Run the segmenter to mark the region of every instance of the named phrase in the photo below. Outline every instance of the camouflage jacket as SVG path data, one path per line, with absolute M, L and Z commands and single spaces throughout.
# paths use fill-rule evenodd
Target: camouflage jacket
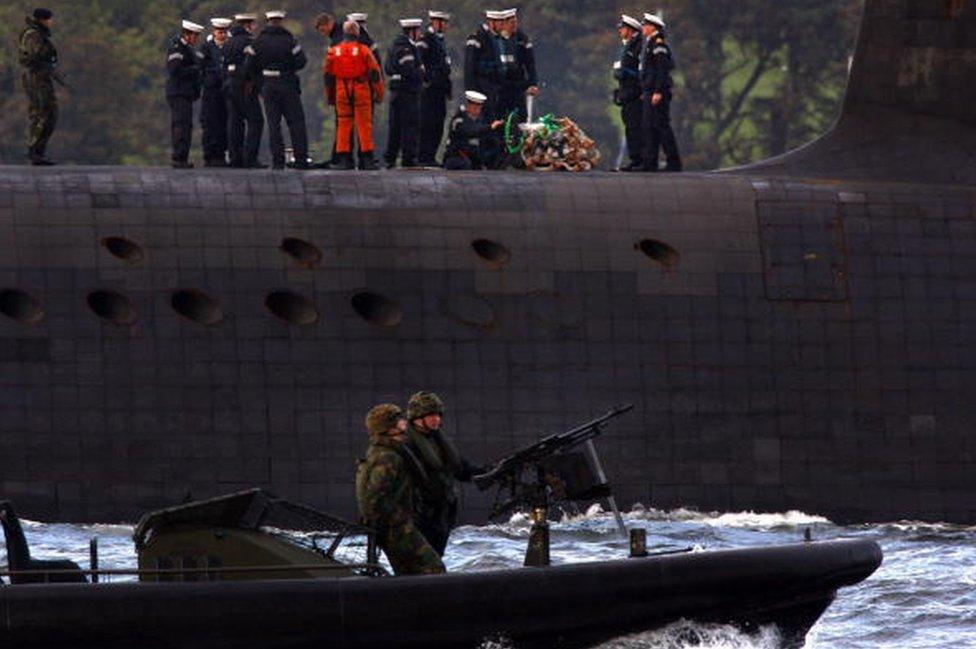
M 411 425 L 408 434 L 408 445 L 422 464 L 428 478 L 424 483 L 419 485 L 415 506 L 420 511 L 432 508 L 439 508 L 447 504 L 455 503 L 458 499 L 458 480 L 470 480 L 468 464 L 462 459 L 452 443 L 441 431 L 430 433 L 421 432 Z
M 420 464 L 403 443 L 383 437 L 373 437 L 365 458 L 359 462 L 356 478 L 356 491 L 359 508 L 363 523 L 380 531 L 401 525 L 412 519 L 417 471 L 422 471 Z
M 56 70 L 58 63 L 58 53 L 50 38 L 50 30 L 29 16 L 27 21 L 27 28 L 22 32 L 19 41 L 18 54 L 20 65 L 32 73 L 41 74 L 51 74 Z

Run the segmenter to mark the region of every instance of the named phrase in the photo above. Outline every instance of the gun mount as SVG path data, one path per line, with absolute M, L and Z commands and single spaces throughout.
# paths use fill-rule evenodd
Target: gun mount
M 632 410 L 634 404 L 627 404 L 613 409 L 601 416 L 568 431 L 552 435 L 502 458 L 484 473 L 474 477 L 475 484 L 482 491 L 497 487 L 491 518 L 495 518 L 520 507 L 528 508 L 532 513 L 533 527 L 526 556 L 526 565 L 549 565 L 547 516 L 551 504 L 562 502 L 583 502 L 606 499 L 615 516 L 622 535 L 627 534 L 609 482 L 597 453 L 594 439 L 602 434 L 604 426 L 614 419 Z

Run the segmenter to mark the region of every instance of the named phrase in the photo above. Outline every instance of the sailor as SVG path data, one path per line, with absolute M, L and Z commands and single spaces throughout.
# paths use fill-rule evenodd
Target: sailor
M 337 121 L 336 148 L 339 166 L 344 169 L 350 170 L 355 168 L 352 156 L 352 137 L 354 126 L 360 144 L 359 165 L 361 169 L 374 170 L 378 169 L 374 156 L 373 127 L 373 105 L 383 102 L 384 89 L 380 68 L 369 49 L 359 41 L 359 24 L 350 20 L 344 24 L 345 41 L 328 49 L 324 70 L 327 103 L 336 107 Z
M 322 36 L 329 39 L 329 47 L 337 45 L 343 41 L 343 25 L 338 22 L 333 15 L 326 13 L 322 13 L 317 16 L 315 22 L 315 30 Z
M 201 107 L 201 123 L 203 134 L 202 139 L 205 167 L 226 167 L 228 110 L 224 88 L 226 77 L 223 60 L 223 50 L 229 39 L 228 29 L 234 21 L 226 18 L 211 18 L 212 32 L 201 47 L 203 76 L 203 89 Z
M 487 162 L 485 149 L 493 147 L 496 139 L 493 135 L 505 124 L 502 120 L 495 120 L 489 123 L 483 109 L 488 99 L 484 94 L 471 90 L 465 92 L 465 102 L 451 119 L 447 149 L 445 153 L 444 167 L 449 170 L 474 170 L 486 168 Z
M 527 34 L 519 29 L 519 25 L 517 9 L 509 9 L 503 12 L 504 22 L 499 34 L 499 52 L 503 59 L 500 63 L 504 72 L 500 94 L 500 105 L 498 117 L 504 118 L 513 112 L 517 114 L 519 124 L 527 120 L 527 96 L 537 96 L 539 92 L 537 71 L 533 44 Z
M 428 479 L 415 493 L 415 520 L 420 530 L 438 555 L 443 558 L 451 531 L 457 526 L 458 518 L 459 482 L 471 482 L 473 475 L 482 472 L 460 456 L 454 445 L 442 430 L 445 409 L 443 401 L 437 394 L 430 392 L 419 392 L 410 397 L 408 405 L 408 415 L 409 427 L 407 436 L 409 448 L 424 466 Z
M 375 41 L 368 30 L 367 24 L 368 20 L 368 13 L 356 12 L 348 15 L 346 20 L 351 20 L 357 23 L 360 27 L 359 42 L 367 46 L 370 50 L 378 64 L 382 67 L 383 63 L 379 45 Z
M 166 97 L 171 111 L 172 167 L 179 169 L 188 169 L 194 166 L 188 161 L 192 139 L 193 117 L 193 103 L 200 98 L 201 84 L 201 62 L 204 54 L 194 49 L 205 27 L 184 19 L 180 37 L 173 40 L 167 52 L 167 72 Z
M 356 495 L 363 523 L 376 531 L 378 545 L 383 549 L 396 575 L 440 574 L 446 572 L 443 562 L 416 526 L 413 510 L 417 480 L 427 480 L 422 464 L 406 445 L 407 423 L 400 408 L 391 404 L 383 404 L 373 408 L 365 419 L 370 442 L 365 458 L 359 462 L 356 475 Z
M 58 121 L 58 103 L 54 85 L 55 81 L 64 84 L 57 71 L 58 53 L 50 38 L 53 24 L 53 11 L 38 7 L 26 19 L 26 27 L 19 38 L 19 63 L 24 68 L 22 83 L 28 98 L 29 129 L 28 134 L 28 159 L 33 166 L 50 166 L 55 164 L 46 157 L 46 149 Z
M 225 94 L 228 110 L 228 138 L 229 166 L 237 168 L 264 168 L 257 158 L 264 126 L 264 118 L 259 98 L 260 79 L 253 75 L 249 78 L 246 73 L 245 62 L 254 39 L 253 35 L 256 30 L 257 18 L 255 14 L 244 13 L 235 15 L 235 23 L 230 32 L 231 36 L 223 50 L 223 58 L 226 75 Z
M 451 16 L 446 12 L 432 10 L 428 12 L 429 24 L 421 42 L 418 44 L 426 71 L 428 80 L 423 89 L 421 104 L 421 129 L 419 151 L 419 163 L 424 166 L 438 166 L 436 156 L 444 136 L 444 125 L 447 114 L 447 104 L 452 98 L 452 62 L 447 50 L 445 38 Z
M 671 50 L 664 37 L 665 23 L 659 16 L 645 13 L 643 21 L 644 40 L 640 66 L 642 98 L 643 171 L 659 171 L 659 151 L 663 148 L 667 161 L 665 171 L 682 172 L 682 163 L 670 119 L 670 106 L 672 98 L 672 82 L 671 73 L 675 66 Z
M 613 63 L 613 74 L 618 86 L 614 92 L 614 104 L 620 107 L 622 120 L 624 125 L 628 153 L 631 162 L 618 170 L 629 172 L 641 170 L 643 166 L 641 129 L 643 105 L 641 97 L 640 62 L 644 39 L 642 33 L 643 29 L 640 21 L 628 15 L 622 15 L 618 27 L 618 32 L 622 45 L 618 60 Z
M 487 98 L 483 108 L 487 118 L 493 119 L 499 116 L 498 107 L 498 100 L 501 87 L 501 71 L 496 50 L 496 39 L 502 25 L 505 12 L 493 10 L 485 11 L 486 22 L 467 38 L 465 50 L 465 89 L 479 92 Z
M 404 168 L 415 167 L 417 163 L 419 128 L 420 124 L 420 100 L 422 88 L 425 81 L 425 72 L 417 45 L 421 38 L 423 22 L 419 17 L 399 20 L 402 31 L 392 45 L 385 65 L 392 97 L 389 113 L 389 123 L 388 144 L 385 156 L 387 168 L 393 169 L 402 153 L 401 163 Z
M 301 46 L 292 34 L 282 24 L 287 12 L 276 10 L 266 12 L 268 25 L 254 41 L 246 63 L 247 75 L 261 75 L 261 92 L 268 124 L 273 169 L 285 169 L 285 148 L 281 130 L 282 117 L 287 124 L 294 153 L 294 169 L 310 169 L 308 158 L 308 143 L 304 111 L 301 99 L 300 81 L 297 73 L 307 65 L 307 58 Z

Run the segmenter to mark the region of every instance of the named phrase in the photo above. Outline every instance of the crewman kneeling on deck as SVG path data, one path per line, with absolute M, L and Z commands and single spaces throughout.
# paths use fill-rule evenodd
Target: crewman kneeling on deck
M 428 481 L 423 465 L 406 444 L 407 423 L 400 408 L 391 404 L 383 404 L 372 409 L 367 416 L 366 425 L 370 438 L 370 445 L 365 459 L 360 461 L 357 469 L 356 484 L 357 499 L 363 523 L 377 531 L 377 544 L 383 549 L 397 576 L 446 573 L 444 564 L 418 528 L 414 520 L 413 507 L 417 480 Z
M 326 94 L 328 103 L 335 106 L 338 119 L 336 153 L 339 168 L 351 170 L 356 168 L 352 155 L 352 138 L 354 125 L 360 148 L 359 169 L 377 170 L 378 166 L 374 157 L 373 124 L 373 105 L 383 102 L 384 90 L 380 67 L 368 47 L 359 42 L 360 26 L 351 20 L 343 24 L 344 38 L 341 44 L 329 48 L 324 69 Z
M 475 91 L 466 91 L 465 96 L 465 104 L 458 109 L 451 121 L 449 139 L 445 155 L 444 168 L 450 170 L 469 170 L 484 169 L 488 161 L 492 156 L 489 150 L 497 143 L 492 134 L 505 125 L 502 120 L 495 120 L 489 124 L 484 119 L 483 111 L 488 96 Z

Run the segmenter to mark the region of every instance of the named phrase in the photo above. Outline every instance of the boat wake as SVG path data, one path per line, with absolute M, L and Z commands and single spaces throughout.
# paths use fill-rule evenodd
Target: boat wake
M 685 620 L 680 620 L 658 630 L 618 638 L 596 646 L 595 649 L 778 649 L 781 645 L 781 635 L 775 625 L 765 626 L 754 633 L 746 633 L 732 626 L 715 624 L 703 624 Z M 478 649 L 514 649 L 515 645 L 505 638 L 486 639 Z

